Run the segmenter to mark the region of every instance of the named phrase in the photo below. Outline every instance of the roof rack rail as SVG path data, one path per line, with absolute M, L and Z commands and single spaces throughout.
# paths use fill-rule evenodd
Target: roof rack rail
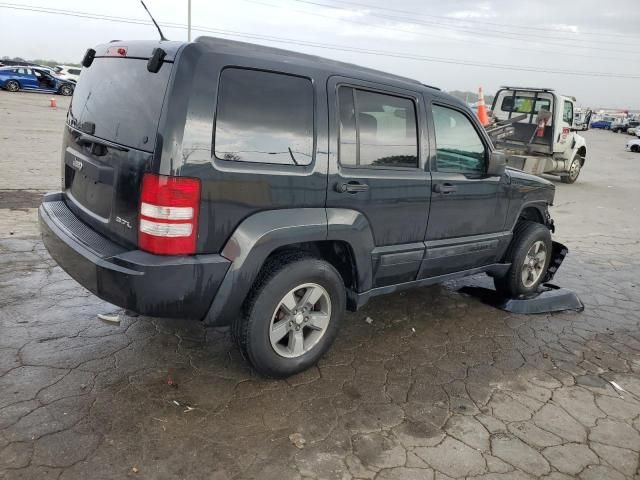
M 540 92 L 553 92 L 554 90 L 555 89 L 549 88 L 530 87 L 512 86 L 508 86 L 504 85 L 499 87 L 502 89 L 519 90 L 537 91 Z
M 430 85 L 423 83 L 422 84 L 423 86 L 440 91 L 442 91 L 442 89 L 438 87 Z

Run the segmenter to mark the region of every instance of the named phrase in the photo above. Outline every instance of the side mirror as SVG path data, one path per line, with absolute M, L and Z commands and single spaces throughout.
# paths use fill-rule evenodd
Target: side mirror
M 506 166 L 506 156 L 504 152 L 498 151 L 492 151 L 490 154 L 488 163 L 487 174 L 493 176 L 501 176 L 504 174 Z

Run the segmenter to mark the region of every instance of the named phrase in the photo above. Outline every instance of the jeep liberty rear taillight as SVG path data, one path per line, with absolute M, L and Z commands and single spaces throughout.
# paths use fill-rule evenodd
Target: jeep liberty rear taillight
M 140 249 L 151 253 L 163 255 L 186 255 L 195 253 L 197 233 L 200 196 L 200 181 L 194 178 L 160 175 L 147 173 L 143 176 L 139 215 L 139 228 L 138 245 Z

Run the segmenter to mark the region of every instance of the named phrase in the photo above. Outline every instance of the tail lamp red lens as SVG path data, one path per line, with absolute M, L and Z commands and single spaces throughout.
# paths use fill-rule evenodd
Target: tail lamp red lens
M 186 255 L 195 253 L 196 247 L 201 186 L 199 180 L 194 178 L 161 175 L 146 173 L 143 178 L 140 204 L 138 246 L 142 250 L 161 255 Z

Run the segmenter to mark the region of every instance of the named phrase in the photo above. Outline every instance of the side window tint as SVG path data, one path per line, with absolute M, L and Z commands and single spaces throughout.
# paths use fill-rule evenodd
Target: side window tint
M 434 105 L 432 109 L 435 127 L 436 145 L 436 167 L 438 171 L 445 172 L 476 173 L 484 173 L 486 169 L 486 153 L 485 148 L 477 132 L 468 118 L 458 111 L 445 107 Z
M 415 103 L 410 99 L 345 87 L 340 87 L 338 94 L 340 117 L 340 163 L 349 166 L 384 166 L 417 168 L 418 164 L 418 148 Z
M 564 102 L 563 115 L 563 121 L 571 125 L 573 124 L 573 104 L 570 102 L 565 100 Z
M 344 165 L 354 166 L 357 165 L 357 145 L 356 122 L 354 100 L 354 89 L 345 87 L 340 87 L 338 91 L 340 116 L 340 129 L 339 136 L 340 140 L 339 149 L 339 156 L 340 162 Z
M 223 160 L 272 164 L 307 165 L 311 163 L 313 154 L 313 122 L 314 100 L 313 87 L 310 80 L 290 75 L 234 68 L 223 70 L 220 80 L 214 142 L 214 149 L 216 157 Z

